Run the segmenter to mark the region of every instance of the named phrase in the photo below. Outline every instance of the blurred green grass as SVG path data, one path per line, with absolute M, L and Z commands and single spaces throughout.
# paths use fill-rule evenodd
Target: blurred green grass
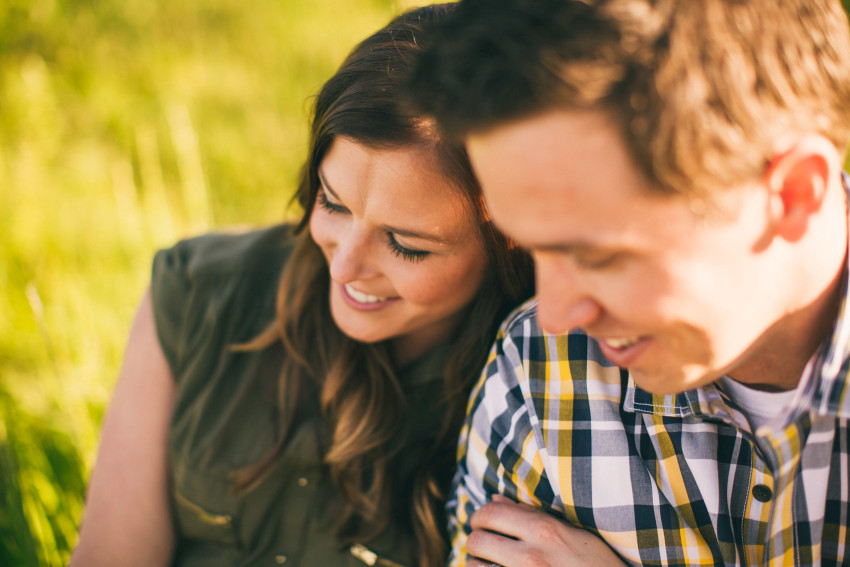
M 152 252 L 178 238 L 219 226 L 268 224 L 283 219 L 305 149 L 309 99 L 357 41 L 415 2 L 400 0 L 254 0 L 6 0 L 0 4 L 0 566 L 66 565 L 81 517 L 86 479 L 94 458 L 101 419 L 115 381 L 134 309 L 146 285 Z

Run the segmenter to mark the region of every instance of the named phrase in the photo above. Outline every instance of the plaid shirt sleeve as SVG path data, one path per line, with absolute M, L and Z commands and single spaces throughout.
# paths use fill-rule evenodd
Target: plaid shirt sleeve
M 531 424 L 532 414 L 528 411 L 523 384 L 527 383 L 526 360 L 530 337 L 536 328 L 528 319 L 528 312 L 520 312 L 514 319 L 509 318 L 500 330 L 483 372 L 470 397 L 466 422 L 461 433 L 459 443 L 459 466 L 448 507 L 453 548 L 449 564 L 461 566 L 466 565 L 466 540 L 471 530 L 469 522 L 473 512 L 491 499 L 492 494 L 499 493 L 553 512 L 557 509 L 542 461 L 544 453 Z

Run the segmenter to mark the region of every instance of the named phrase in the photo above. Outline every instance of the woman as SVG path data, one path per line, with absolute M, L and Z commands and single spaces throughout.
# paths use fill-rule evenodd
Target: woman
M 533 289 L 529 259 L 492 227 L 463 149 L 440 139 L 430 121 L 404 112 L 395 92 L 423 30 L 451 10 L 446 4 L 409 11 L 357 46 L 316 98 L 309 155 L 296 196 L 305 213 L 297 227 L 281 226 L 241 235 L 209 235 L 186 241 L 156 255 L 150 292 L 143 300 L 133 327 L 122 373 L 104 427 L 99 456 L 91 479 L 84 522 L 72 565 L 438 565 L 445 560 L 443 501 L 454 467 L 456 439 L 470 386 L 481 370 L 499 321 Z

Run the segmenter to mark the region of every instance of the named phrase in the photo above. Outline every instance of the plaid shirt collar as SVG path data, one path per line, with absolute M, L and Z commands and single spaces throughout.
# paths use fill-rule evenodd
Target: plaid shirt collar
M 850 373 L 850 263 L 845 259 L 842 294 L 839 310 L 831 335 L 811 358 L 802 377 L 803 386 L 799 388 L 792 403 L 793 410 L 782 415 L 769 425 L 771 429 L 782 429 L 805 413 L 811 411 L 819 415 L 831 415 L 841 418 L 850 418 L 850 383 L 847 378 Z M 639 389 L 629 376 L 624 403 L 625 411 L 675 417 L 693 416 L 716 419 L 730 423 L 747 423 L 745 419 L 724 394 L 714 383 L 678 394 L 654 395 Z M 842 173 L 844 187 L 850 202 L 850 175 Z

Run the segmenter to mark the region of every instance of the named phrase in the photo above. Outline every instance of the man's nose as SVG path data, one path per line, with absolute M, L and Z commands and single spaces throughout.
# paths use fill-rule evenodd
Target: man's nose
M 577 271 L 568 258 L 539 256 L 535 254 L 536 288 L 538 303 L 538 322 L 545 331 L 552 334 L 562 334 L 576 328 L 588 326 L 602 315 L 602 307 L 587 286 L 586 277 Z
M 374 253 L 375 244 L 369 232 L 353 224 L 341 235 L 333 252 L 329 267 L 331 278 L 336 281 L 346 283 L 371 276 L 375 273 L 371 257 Z

